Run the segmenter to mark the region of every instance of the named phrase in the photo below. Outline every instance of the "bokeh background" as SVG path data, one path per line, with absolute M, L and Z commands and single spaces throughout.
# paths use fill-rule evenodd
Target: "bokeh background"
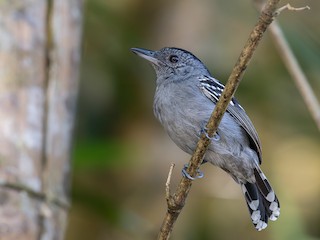
M 214 77 L 225 83 L 248 36 L 256 21 L 258 15 L 251 1 L 199 0 L 154 1 L 140 0 L 86 0 L 84 7 L 84 21 L 80 92 L 78 102 L 73 159 L 72 207 L 70 213 L 66 240 L 104 240 L 155 239 L 165 213 L 166 205 L 164 193 L 167 174 L 171 163 L 176 162 L 172 184 L 173 189 L 181 178 L 180 170 L 189 157 L 174 145 L 153 116 L 152 105 L 155 86 L 155 75 L 150 65 L 130 52 L 131 47 L 159 49 L 165 46 L 174 46 L 190 50 L 206 64 Z M 281 202 L 281 215 L 277 222 L 271 222 L 265 231 L 257 232 L 253 227 L 239 186 L 224 172 L 210 165 L 204 165 L 201 169 L 205 174 L 205 178 L 195 181 L 185 207 L 174 228 L 172 239 L 198 240 L 205 239 L 320 239 L 320 142 L 319 133 L 301 97 L 275 49 L 270 35 L 266 33 L 254 56 L 236 95 L 253 121 L 262 141 L 264 159 L 262 168 L 274 187 Z M 289 3 L 298 7 L 309 5 L 312 10 L 298 12 L 284 11 L 278 19 L 318 98 L 320 98 L 320 30 L 320 1 L 295 0 Z

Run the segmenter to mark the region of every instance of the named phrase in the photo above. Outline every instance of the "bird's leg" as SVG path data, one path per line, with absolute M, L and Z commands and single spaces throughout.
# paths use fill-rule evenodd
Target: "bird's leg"
M 194 177 L 192 177 L 187 173 L 186 169 L 188 168 L 188 164 L 185 164 L 183 169 L 182 170 L 182 175 L 187 178 L 191 180 L 194 180 L 198 178 L 203 178 L 204 176 L 203 172 L 201 172 L 198 168 L 197 173 L 198 174 Z M 207 138 L 214 141 L 218 141 L 220 140 L 220 136 L 217 131 L 213 136 L 214 137 L 209 137 L 207 130 L 206 123 L 204 123 L 199 133 L 200 135 L 204 133 Z M 206 162 L 205 158 L 202 163 L 202 164 Z
M 190 176 L 187 172 L 186 169 L 188 168 L 188 164 L 185 164 L 182 170 L 182 175 L 187 178 L 191 180 L 193 180 L 197 179 L 202 178 L 204 177 L 204 173 L 202 172 L 198 169 L 197 170 L 197 175 L 194 177 Z

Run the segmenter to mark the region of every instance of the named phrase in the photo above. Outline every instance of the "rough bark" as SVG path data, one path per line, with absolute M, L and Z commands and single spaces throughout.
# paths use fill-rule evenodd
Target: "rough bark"
M 27 0 L 19 1 L 5 0 L 0 2 L 0 147 L 0 239 L 63 239 L 69 203 L 70 159 L 70 153 L 78 83 L 79 54 L 82 17 L 82 0 L 76 0 Z

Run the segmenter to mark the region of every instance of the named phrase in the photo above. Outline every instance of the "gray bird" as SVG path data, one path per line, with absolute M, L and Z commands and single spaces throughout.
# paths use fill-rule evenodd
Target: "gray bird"
M 189 154 L 193 154 L 200 136 L 205 130 L 206 124 L 225 86 L 212 77 L 205 65 L 191 53 L 183 49 L 166 47 L 158 51 L 154 51 L 138 48 L 130 49 L 136 54 L 150 62 L 155 70 L 157 77 L 153 108 L 155 116 L 160 122 L 172 140 L 184 151 Z M 280 204 L 268 180 L 259 167 L 262 159 L 261 146 L 258 135 L 251 121 L 244 110 L 234 97 L 228 107 L 205 155 L 203 162 L 208 162 L 219 167 L 231 175 L 236 182 L 240 184 L 250 213 L 251 219 L 255 227 L 259 231 L 267 227 L 268 219 L 274 221 L 280 216 Z M 184 176 L 191 178 L 184 170 Z

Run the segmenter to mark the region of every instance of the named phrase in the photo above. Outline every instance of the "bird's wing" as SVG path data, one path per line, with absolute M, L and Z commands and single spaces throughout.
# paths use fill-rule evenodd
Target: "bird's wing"
M 261 164 L 262 158 L 262 154 L 260 141 L 257 132 L 254 127 L 251 121 L 247 115 L 245 111 L 234 97 L 233 97 L 228 106 L 227 111 L 235 120 L 246 132 L 248 134 L 251 146 L 258 154 L 259 159 L 259 163 Z M 203 94 L 213 102 L 216 104 L 224 89 L 224 85 L 217 80 L 212 77 L 208 76 L 200 76 L 199 79 L 199 87 Z

